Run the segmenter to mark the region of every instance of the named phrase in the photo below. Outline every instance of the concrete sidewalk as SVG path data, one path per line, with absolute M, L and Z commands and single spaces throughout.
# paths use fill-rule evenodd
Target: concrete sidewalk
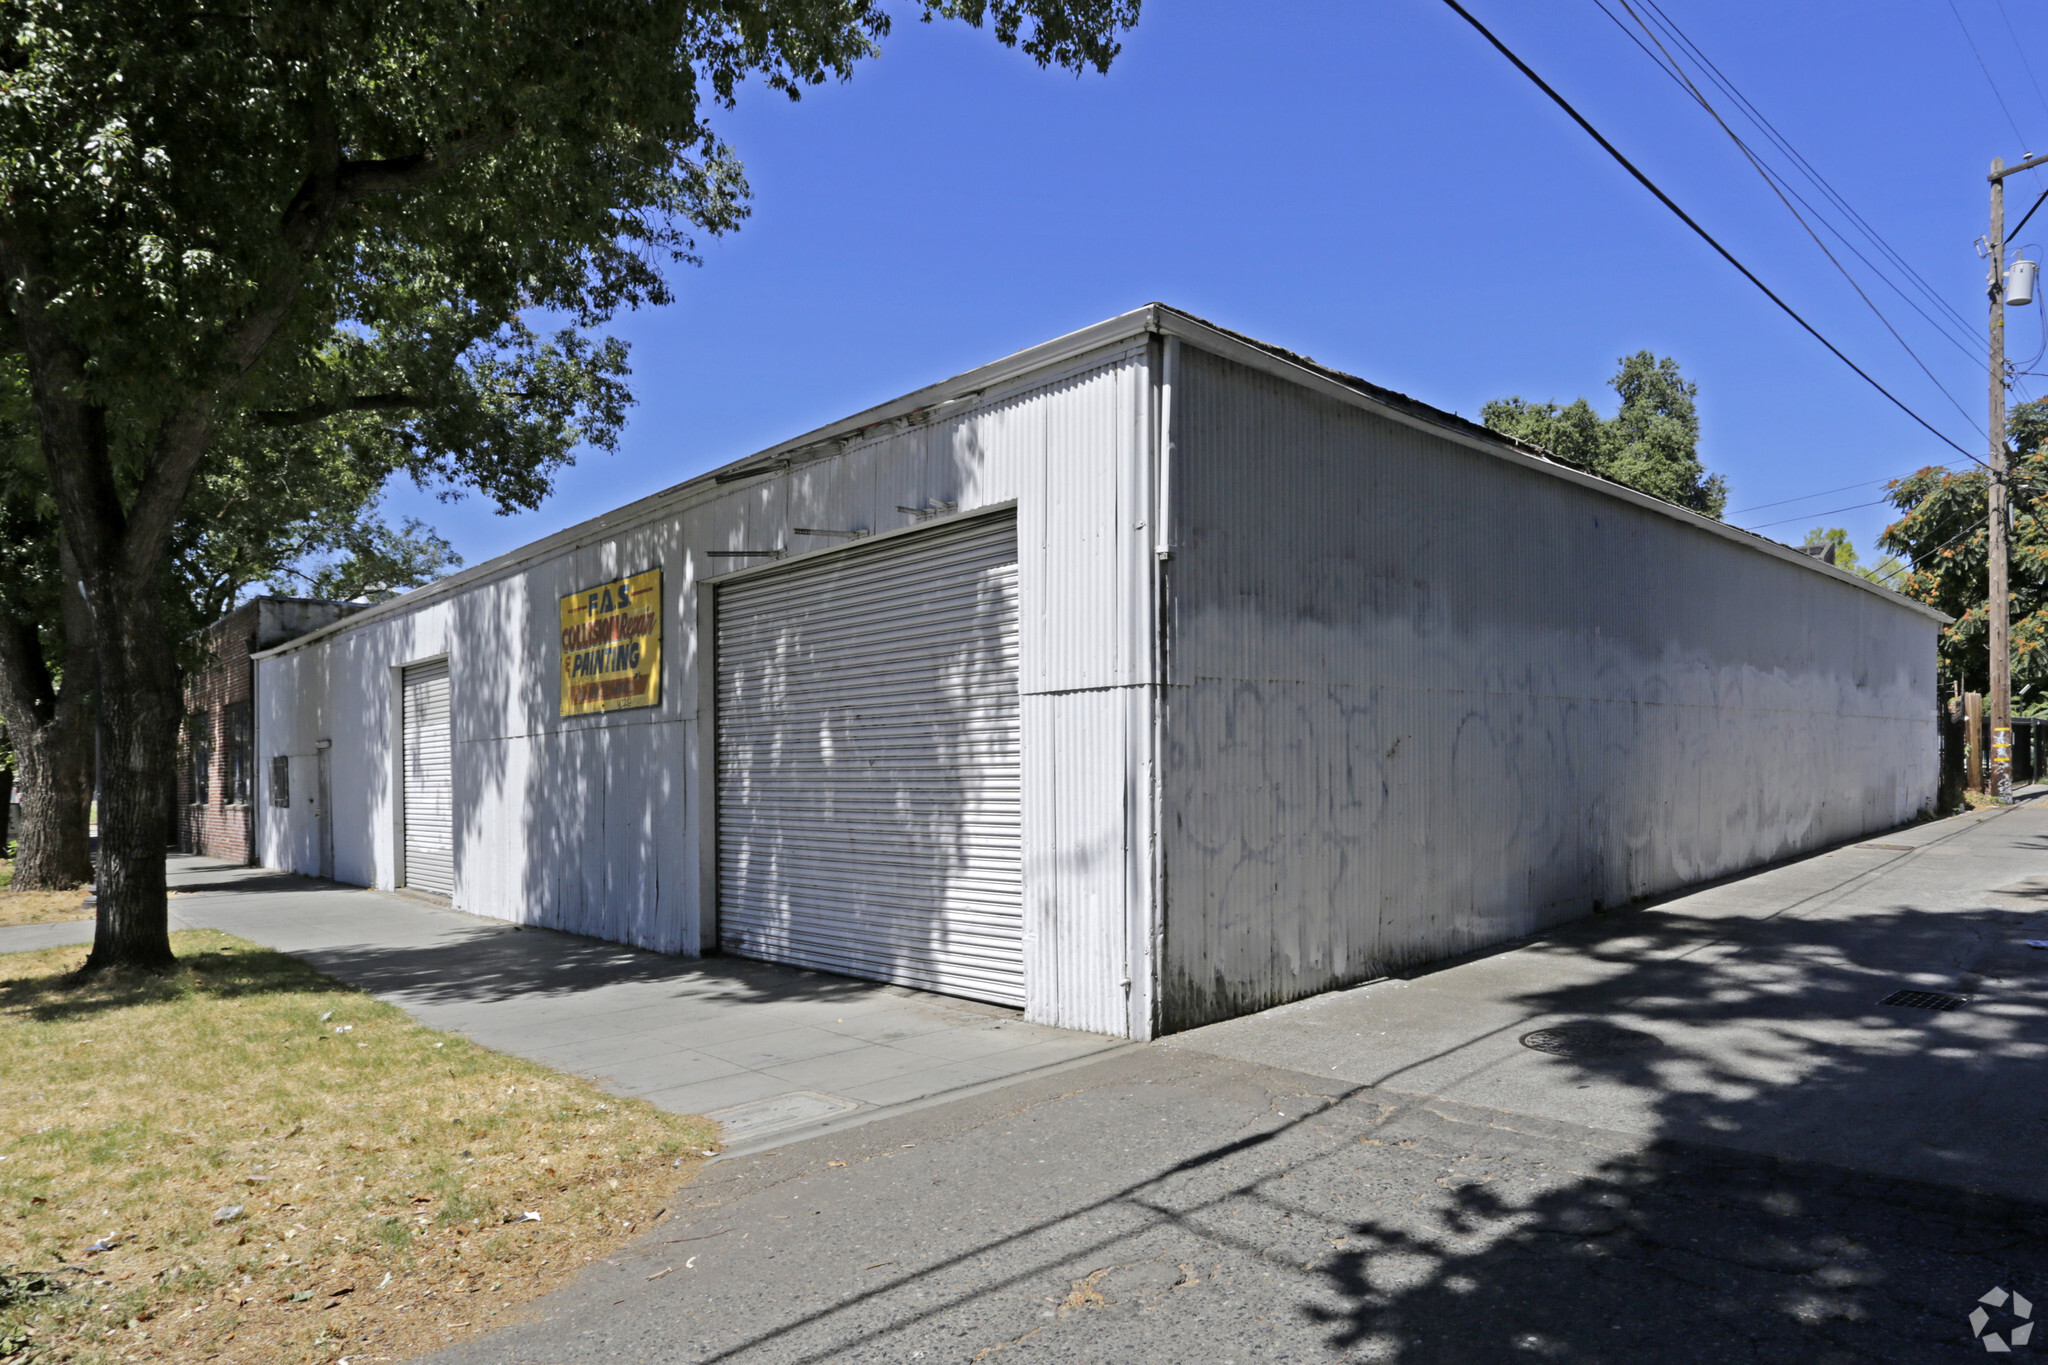
M 1513 946 L 1171 1037 L 1164 1045 L 1633 1136 L 1703 1143 L 1978 1191 L 2048 1199 L 2041 1140 L 2048 1127 L 2048 952 L 2024 944 L 2048 939 L 2048 801 L 2035 799 L 2001 812 L 1979 812 L 1922 825 L 1627 911 L 1589 918 Z M 1881 1004 L 1897 990 L 1962 994 L 1970 1003 L 1952 1012 Z M 1524 1045 L 1533 1032 L 1563 1027 L 1562 1056 Z
M 216 928 L 291 954 L 401 1007 L 421 1022 L 597 1082 L 616 1095 L 641 1097 L 672 1112 L 709 1114 L 723 1124 L 728 1142 L 740 1148 L 863 1122 L 896 1106 L 984 1086 L 1125 1046 L 1117 1039 L 1024 1023 L 1017 1010 L 731 957 L 689 961 L 547 930 L 517 928 L 415 899 L 179 855 L 169 865 L 174 928 Z M 91 940 L 91 923 L 0 928 L 0 953 Z
M 2048 937 L 2048 809 L 2032 807 L 1918 827 L 1638 909 L 1601 916 L 1480 957 L 1188 1034 L 842 1133 L 712 1165 L 676 1195 L 672 1220 L 539 1303 L 535 1318 L 436 1354 L 437 1365 L 608 1365 L 620 1361 L 748 1365 L 1022 1365 L 1161 1361 L 1482 1364 L 1513 1361 L 1675 1365 L 1924 1365 L 1985 1359 L 1983 1332 L 2024 1326 L 2000 1288 L 2048 1303 L 2048 1171 L 2038 1153 L 2048 1122 L 2048 955 L 2020 941 Z M 1627 1025 L 1622 1050 L 1542 1054 L 1520 1040 L 1574 1022 Z M 1969 1004 L 1945 1014 L 1877 1004 L 1899 986 L 1967 993 Z

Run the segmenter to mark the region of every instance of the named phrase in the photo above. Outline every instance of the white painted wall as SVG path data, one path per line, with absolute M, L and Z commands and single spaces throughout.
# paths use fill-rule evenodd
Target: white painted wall
M 707 642 L 698 638 L 700 588 L 743 561 L 706 559 L 705 551 L 775 547 L 826 553 L 839 541 L 795 536 L 794 526 L 890 531 L 914 522 L 897 507 L 956 502 L 960 512 L 1017 502 L 1024 709 L 1027 1017 L 1120 1035 L 1151 1013 L 1142 991 L 1131 1004 L 1123 982 L 1150 973 L 1132 966 L 1124 935 L 1145 885 L 1146 837 L 1132 832 L 1150 804 L 1133 798 L 1126 757 L 1147 731 L 1152 601 L 1144 524 L 1151 373 L 1146 340 L 1127 331 L 1115 344 L 986 388 L 924 420 L 888 421 L 799 452 L 793 467 L 720 484 L 707 479 L 649 501 L 646 514 L 467 571 L 258 660 L 258 696 L 266 754 L 294 754 L 292 807 L 263 809 L 262 847 L 267 864 L 313 874 L 319 861 L 310 783 L 317 740 L 330 738 L 337 879 L 390 889 L 401 875 L 394 847 L 394 699 L 398 667 L 446 653 L 453 700 L 457 907 L 479 915 L 573 931 L 662 951 L 697 954 L 715 943 L 703 724 L 710 716 Z M 664 570 L 664 663 L 660 706 L 587 717 L 558 717 L 558 598 L 595 583 L 657 566 Z M 1044 757 L 1078 741 L 1105 761 L 1047 769 Z
M 1592 487 L 1500 457 L 1187 344 L 1182 349 L 1173 407 L 1175 551 L 1168 578 L 1170 648 L 1164 726 L 1166 920 L 1160 1028 L 1187 1028 L 1518 935 L 1581 914 L 1907 822 L 1933 801 L 1936 620 L 1909 605 Z
M 329 738 L 337 878 L 393 886 L 396 671 L 447 654 L 455 713 L 456 905 L 473 913 L 686 954 L 715 945 L 708 641 L 701 599 L 733 563 L 705 553 L 776 546 L 829 555 L 793 527 L 893 531 L 913 521 L 896 508 L 952 501 L 962 513 L 1014 503 L 1018 513 L 1027 1018 L 1141 1039 L 1503 939 L 1581 913 L 1904 822 L 1933 797 L 1933 619 L 1901 602 L 1526 461 L 1474 448 L 1448 416 L 1413 422 L 1361 410 L 1356 391 L 1154 307 L 888 405 L 555 537 L 288 645 L 257 663 L 263 755 L 292 754 L 293 806 L 261 808 L 265 862 L 308 873 L 319 867 L 312 785 L 317 741 Z M 664 669 L 659 707 L 565 720 L 557 715 L 558 597 L 654 565 L 664 569 Z M 1170 344 L 1179 344 L 1169 460 L 1159 421 Z

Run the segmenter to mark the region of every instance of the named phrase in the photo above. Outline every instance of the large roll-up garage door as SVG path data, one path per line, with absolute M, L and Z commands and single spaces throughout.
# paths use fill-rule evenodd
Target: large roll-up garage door
M 743 578 L 718 588 L 716 624 L 719 927 L 722 947 L 736 953 L 1009 1004 L 1023 1002 L 1018 617 L 1014 514 L 936 528 Z
M 449 668 L 446 660 L 403 669 L 403 793 L 405 885 L 413 889 L 451 897 L 453 889 L 453 819 Z

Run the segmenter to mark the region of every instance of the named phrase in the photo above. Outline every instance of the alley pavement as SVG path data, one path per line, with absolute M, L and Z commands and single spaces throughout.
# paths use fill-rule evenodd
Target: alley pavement
M 1435 968 L 1188 1034 L 842 1131 L 715 1163 L 684 1189 L 651 1235 L 535 1305 L 528 1320 L 431 1357 L 442 1365 L 494 1362 L 1241 1362 L 1939 1362 L 2034 1350 L 2029 1325 L 2048 1305 L 2048 970 L 2048 923 L 2048 809 L 2032 806 L 1919 826 Z M 1966 997 L 1950 1011 L 1879 1004 L 1899 988 Z
M 2038 1351 L 2031 1325 L 2048 1311 L 2048 960 L 2048 858 L 2048 801 L 1906 829 L 1385 980 L 1135 1047 L 1024 1025 L 1011 1012 L 728 959 L 695 964 L 483 921 L 405 899 L 185 860 L 174 869 L 175 915 L 293 951 L 435 1023 L 679 1108 L 734 1094 L 733 1150 L 683 1187 L 648 1235 L 531 1306 L 524 1320 L 431 1356 L 440 1365 L 684 1362 L 1479 1362 L 1891 1363 L 1910 1365 Z

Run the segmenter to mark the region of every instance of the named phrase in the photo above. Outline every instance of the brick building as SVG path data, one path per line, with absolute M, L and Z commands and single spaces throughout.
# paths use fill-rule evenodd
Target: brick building
M 258 801 L 289 796 L 269 789 L 268 775 L 257 773 L 258 742 L 253 707 L 252 652 L 272 647 L 338 620 L 360 604 L 267 596 L 250 600 L 200 633 L 209 665 L 186 680 L 185 717 L 176 799 L 176 829 L 178 850 L 248 864 L 256 863 L 254 805 Z

